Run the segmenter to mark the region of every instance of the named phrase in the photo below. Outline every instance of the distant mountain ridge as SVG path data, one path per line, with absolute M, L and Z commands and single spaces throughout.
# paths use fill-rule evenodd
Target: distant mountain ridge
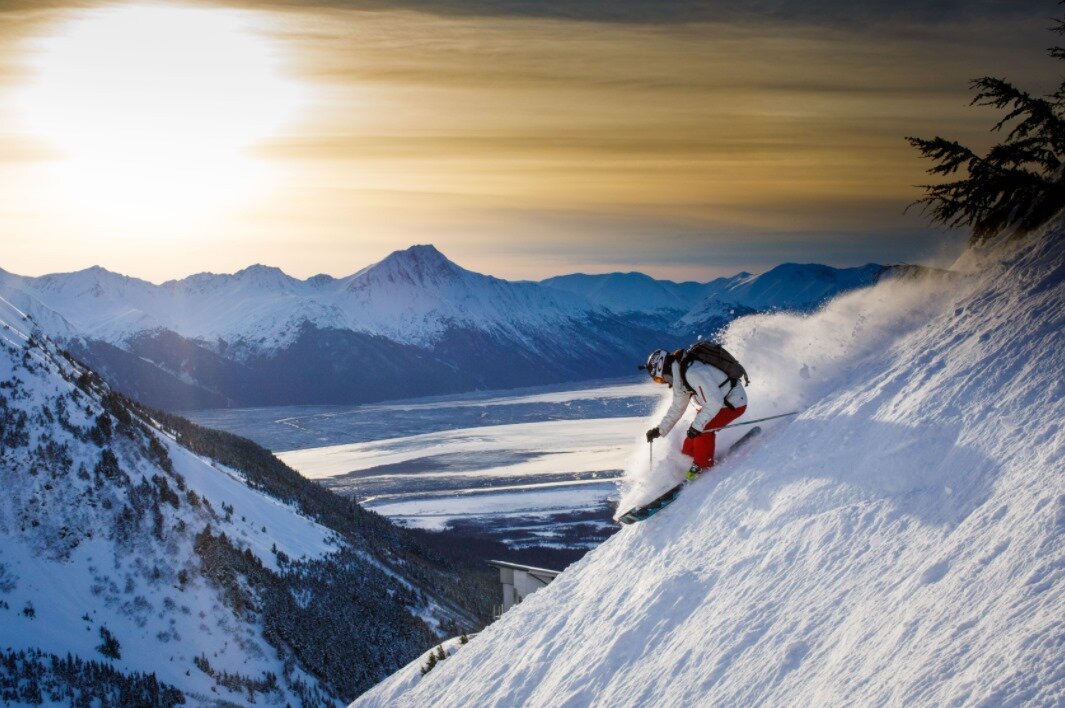
M 816 264 L 785 264 L 760 275 L 745 273 L 704 283 L 657 280 L 641 273 L 560 276 L 539 282 L 509 281 L 463 269 L 430 245 L 417 245 L 395 253 L 345 278 L 318 275 L 300 281 L 275 267 L 256 264 L 232 274 L 202 273 L 158 285 L 95 267 L 71 273 L 26 277 L 0 271 L 0 294 L 34 317 L 44 332 L 69 346 L 121 390 L 151 405 L 171 409 L 243 405 L 354 403 L 469 390 L 544 384 L 629 373 L 651 348 L 681 346 L 699 336 L 708 336 L 734 318 L 756 311 L 811 309 L 838 293 L 872 284 L 893 269 L 873 264 L 844 270 Z
M 678 282 L 656 279 L 638 272 L 591 275 L 579 273 L 553 277 L 540 281 L 544 285 L 584 297 L 590 303 L 617 313 L 687 311 L 693 303 L 704 295 L 709 284 L 693 282 Z
M 847 290 L 870 285 L 895 267 L 872 264 L 851 268 L 836 268 L 819 264 L 784 263 L 759 275 L 743 272 L 704 283 L 657 280 L 638 272 L 596 275 L 574 274 L 554 277 L 541 281 L 544 285 L 582 296 L 592 304 L 619 313 L 683 312 L 686 317 L 704 308 L 705 303 L 712 301 L 731 304 L 757 311 L 778 309 L 799 310 L 814 308 L 830 298 Z

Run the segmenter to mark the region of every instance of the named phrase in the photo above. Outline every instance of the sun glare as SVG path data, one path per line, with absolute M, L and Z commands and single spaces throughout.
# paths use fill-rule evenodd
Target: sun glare
M 32 78 L 16 98 L 25 129 L 49 145 L 58 155 L 49 166 L 52 199 L 59 199 L 63 207 L 80 204 L 122 222 L 157 223 L 199 215 L 244 200 L 258 191 L 265 177 L 265 165 L 249 156 L 249 148 L 276 134 L 295 115 L 302 101 L 302 86 L 284 75 L 279 46 L 256 29 L 252 13 L 164 4 L 110 6 L 82 11 L 31 42 L 28 62 Z

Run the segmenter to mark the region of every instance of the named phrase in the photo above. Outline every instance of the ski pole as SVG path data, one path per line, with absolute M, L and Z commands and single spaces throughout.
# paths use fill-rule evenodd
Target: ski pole
M 653 439 L 649 443 L 649 472 L 653 467 Z
M 743 422 L 735 423 L 710 430 L 705 432 L 715 432 L 729 428 L 739 427 L 781 418 L 799 414 L 803 411 L 795 411 Z

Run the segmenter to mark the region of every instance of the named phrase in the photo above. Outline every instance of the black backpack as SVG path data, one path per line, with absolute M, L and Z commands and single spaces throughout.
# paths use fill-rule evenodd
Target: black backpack
M 719 344 L 707 341 L 699 341 L 685 351 L 681 359 L 681 373 L 683 378 L 689 366 L 696 361 L 710 365 L 724 372 L 729 379 L 722 384 L 722 388 L 726 383 L 731 384 L 730 392 L 742 377 L 747 386 L 750 382 L 746 371 L 736 358 Z M 686 378 L 683 384 L 687 387 Z

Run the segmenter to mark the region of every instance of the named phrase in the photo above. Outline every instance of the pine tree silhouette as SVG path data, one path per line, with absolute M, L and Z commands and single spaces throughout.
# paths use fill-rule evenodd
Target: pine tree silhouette
M 933 221 L 952 227 L 972 227 L 972 243 L 979 243 L 1007 230 L 1014 236 L 1020 236 L 1042 225 L 1065 205 L 1065 79 L 1054 93 L 1040 98 L 1024 91 L 1005 79 L 986 76 L 970 82 L 975 95 L 970 105 L 987 106 L 1008 111 L 991 131 L 999 132 L 1012 125 L 1003 142 L 992 147 L 983 157 L 960 143 L 938 136 L 932 139 L 907 137 L 908 142 L 936 164 L 927 173 L 939 176 L 949 176 L 965 170 L 965 178 L 938 184 L 921 185 L 926 195 L 909 206 L 920 205 Z M 1065 60 L 1065 47 L 1054 46 L 1047 53 L 1054 59 Z M 1050 31 L 1065 35 L 1065 20 L 1059 18 Z

